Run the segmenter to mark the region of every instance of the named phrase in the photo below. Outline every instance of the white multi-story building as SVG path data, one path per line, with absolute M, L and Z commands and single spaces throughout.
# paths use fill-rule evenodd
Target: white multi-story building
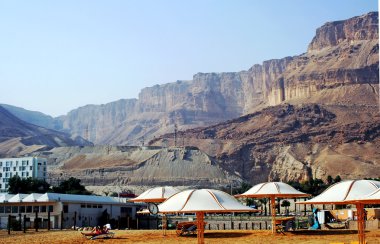
M 24 157 L 20 158 L 0 158 L 0 191 L 3 192 L 7 191 L 9 179 L 17 174 L 21 178 L 26 178 L 30 177 L 39 179 L 46 180 L 47 172 L 47 159 L 39 157 Z

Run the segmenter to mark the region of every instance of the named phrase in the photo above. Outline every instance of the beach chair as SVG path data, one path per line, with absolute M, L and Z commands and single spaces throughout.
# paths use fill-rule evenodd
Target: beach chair
M 110 232 L 108 226 L 106 226 L 108 227 L 102 230 L 104 231 L 98 231 L 89 233 L 85 233 L 81 232 L 82 235 L 86 238 L 90 240 L 101 239 L 108 239 L 113 238 L 115 234 L 114 232 Z M 100 230 L 100 227 L 99 229 L 96 230 Z
M 176 232 L 177 236 L 181 236 L 195 234 L 197 233 L 197 221 L 192 221 L 188 222 L 181 222 L 177 224 L 176 228 Z M 204 226 L 205 225 L 208 223 L 204 222 Z
M 115 233 L 113 232 L 109 232 L 107 233 L 95 235 L 88 239 L 91 239 L 89 240 L 102 239 L 110 239 L 114 237 Z

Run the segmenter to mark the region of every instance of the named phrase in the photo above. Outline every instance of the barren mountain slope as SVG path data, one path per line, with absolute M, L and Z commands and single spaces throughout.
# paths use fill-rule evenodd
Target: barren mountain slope
M 236 186 L 240 185 L 241 179 L 233 173 L 229 173 L 218 165 L 218 164 L 213 158 L 193 147 L 182 148 L 136 147 L 94 146 L 96 147 L 65 147 L 55 148 L 49 151 L 36 153 L 33 155 L 43 156 L 48 158 L 48 181 L 55 185 L 60 180 L 70 177 L 75 177 L 81 179 L 83 184 L 100 193 L 104 189 L 108 187 L 117 186 L 139 191 L 155 185 L 168 185 L 190 187 L 211 187 L 216 188 L 225 186 L 232 183 Z
M 378 177 L 380 173 L 380 117 L 377 106 L 347 106 L 343 105 L 323 106 L 314 104 L 294 105 L 285 104 L 264 109 L 255 113 L 213 126 L 188 130 L 179 133 L 178 140 L 183 141 L 188 145 L 196 145 L 202 150 L 215 157 L 221 164 L 225 168 L 232 172 L 238 172 L 243 179 L 255 184 L 264 180 L 297 180 L 306 179 L 310 177 L 325 178 L 329 175 L 340 175 L 344 178 Z M 159 145 L 164 140 L 169 141 L 169 145 L 173 143 L 173 134 L 169 134 L 152 141 L 151 145 Z
M 71 139 L 69 135 L 62 132 L 60 132 L 33 125 L 19 119 L 2 107 L 0 105 L 0 155 L 7 156 L 12 156 L 23 155 L 29 152 L 43 148 L 48 147 L 48 148 L 60 146 L 88 145 L 92 144 L 80 138 Z

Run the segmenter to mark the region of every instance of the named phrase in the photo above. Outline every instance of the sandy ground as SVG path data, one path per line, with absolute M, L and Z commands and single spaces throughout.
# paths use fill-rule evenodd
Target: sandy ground
M 64 230 L 43 231 L 35 232 L 31 230 L 24 234 L 23 232 L 11 232 L 11 235 L 8 235 L 7 231 L 0 230 L 0 243 L 10 243 L 14 244 L 31 243 L 42 243 L 46 244 L 55 243 L 60 243 L 64 244 L 73 243 L 103 243 L 107 244 L 120 243 L 182 243 L 197 243 L 196 235 L 181 237 L 177 237 L 174 231 L 167 231 L 167 235 L 163 237 L 163 232 L 158 230 L 114 230 L 116 236 L 112 239 L 87 240 L 78 231 Z M 322 244 L 339 243 L 349 243 L 357 241 L 357 232 L 348 230 L 336 231 L 306 231 L 286 232 L 286 235 L 278 234 L 272 235 L 270 231 L 264 231 L 262 230 L 252 231 L 225 230 L 227 231 L 205 231 L 205 243 L 216 243 L 220 244 L 241 243 L 275 243 L 288 244 L 301 243 L 305 244 L 312 243 Z M 366 231 L 366 239 L 368 244 L 376 244 L 380 243 L 380 230 Z

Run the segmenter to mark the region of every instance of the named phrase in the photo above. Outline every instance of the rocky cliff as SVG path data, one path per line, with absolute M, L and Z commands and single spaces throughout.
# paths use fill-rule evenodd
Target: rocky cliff
M 296 181 L 318 178 L 326 179 L 328 175 L 334 176 L 339 175 L 344 179 L 358 179 L 368 177 L 378 177 L 380 170 L 380 119 L 378 108 L 365 105 L 348 106 L 344 105 L 320 105 L 314 104 L 294 105 L 286 104 L 267 108 L 245 116 L 209 127 L 190 129 L 179 133 L 178 138 L 186 138 L 187 145 L 196 145 L 217 160 L 222 167 L 237 174 L 244 180 L 253 184 L 269 180 Z M 172 138 L 171 134 L 151 141 L 151 145 L 161 145 L 163 139 Z M 173 146 L 173 138 L 165 143 Z
M 342 21 L 329 22 L 317 29 L 315 36 L 310 44 L 307 52 L 298 56 L 265 61 L 261 64 L 256 64 L 246 71 L 221 73 L 198 73 L 189 81 L 181 81 L 145 88 L 141 91 L 137 100 L 124 100 L 100 106 L 88 106 L 75 110 L 60 118 L 65 130 L 88 139 L 98 144 L 138 144 L 168 132 L 174 131 L 174 124 L 178 124 L 178 129 L 186 129 L 213 124 L 240 116 L 260 109 L 269 105 L 276 105 L 285 102 L 296 104 L 311 102 L 322 104 L 359 104 L 377 106 L 379 99 L 379 90 L 378 25 L 378 13 L 372 12 L 365 15 Z
M 346 105 L 355 104 L 377 106 L 379 99 L 378 12 L 374 12 L 346 20 L 330 22 L 317 29 L 316 34 L 310 44 L 306 53 L 297 56 L 265 61 L 261 64 L 254 65 L 247 71 L 218 73 L 199 73 L 194 75 L 192 80 L 175 82 L 141 89 L 138 99 L 124 99 L 103 105 L 89 105 L 73 110 L 66 115 L 57 118 L 55 123 L 47 123 L 76 136 L 80 136 L 97 144 L 109 144 L 118 145 L 122 144 L 135 145 L 142 144 L 149 140 L 169 132 L 173 132 L 175 123 L 180 130 L 213 124 L 254 112 L 271 105 L 277 105 L 285 102 L 295 104 L 310 102 L 321 104 L 331 104 Z

